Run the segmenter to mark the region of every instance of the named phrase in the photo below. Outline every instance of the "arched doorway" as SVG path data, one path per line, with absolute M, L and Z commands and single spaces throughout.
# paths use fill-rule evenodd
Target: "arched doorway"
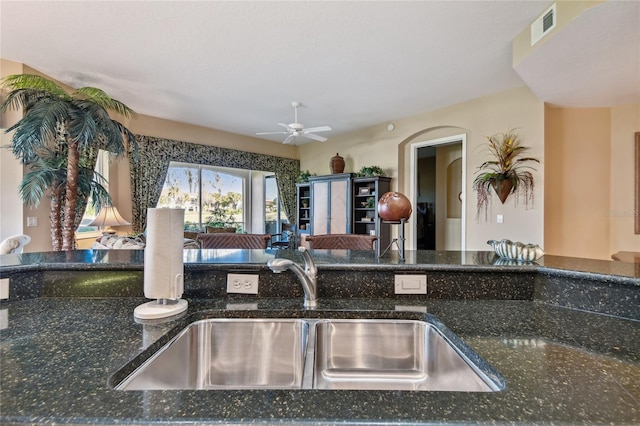
M 465 204 L 464 190 L 466 178 L 466 133 L 435 139 L 425 139 L 411 143 L 410 177 L 410 198 L 415 211 L 410 220 L 409 246 L 416 249 L 465 250 Z

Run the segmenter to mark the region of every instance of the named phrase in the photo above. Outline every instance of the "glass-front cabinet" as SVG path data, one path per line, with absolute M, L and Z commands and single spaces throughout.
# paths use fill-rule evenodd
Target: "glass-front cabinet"
M 311 225 L 311 235 L 334 234 L 346 234 L 351 233 L 351 188 L 352 174 L 348 173 L 342 174 L 337 174 L 311 177 L 309 180 L 311 187 L 312 200 L 311 205 L 312 212 Z
M 309 234 L 311 229 L 311 187 L 309 183 L 296 183 L 297 195 L 297 215 L 298 233 L 305 233 Z
M 391 177 L 356 177 L 350 173 L 337 174 L 310 177 L 308 183 L 297 183 L 297 218 L 299 232 L 312 235 L 331 234 L 359 234 L 374 235 L 378 237 L 377 246 L 383 249 L 390 244 L 390 227 L 377 220 L 377 213 L 378 201 L 383 194 L 390 191 Z
M 391 178 L 387 177 L 364 177 L 353 179 L 353 213 L 352 217 L 353 221 L 352 233 L 357 234 L 366 234 L 378 236 L 378 241 L 377 246 L 383 249 L 389 245 L 390 239 L 390 227 L 380 223 L 377 219 L 377 213 L 378 201 L 383 194 L 390 191 L 390 186 Z

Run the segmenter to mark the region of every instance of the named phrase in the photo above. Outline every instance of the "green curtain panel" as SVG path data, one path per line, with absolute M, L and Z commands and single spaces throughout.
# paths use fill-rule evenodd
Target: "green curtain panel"
M 137 158 L 129 151 L 132 198 L 132 225 L 135 232 L 143 232 L 146 227 L 146 214 L 147 208 L 152 208 L 156 206 L 160 196 L 170 161 L 252 170 L 272 172 L 276 175 L 277 184 L 282 205 L 291 222 L 295 222 L 296 192 L 295 184 L 299 171 L 299 160 L 204 145 L 140 135 L 135 135 L 138 143 L 138 154 Z

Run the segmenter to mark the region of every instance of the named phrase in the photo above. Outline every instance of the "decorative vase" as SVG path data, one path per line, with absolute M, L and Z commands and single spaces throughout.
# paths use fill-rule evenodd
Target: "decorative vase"
M 506 179 L 504 180 L 493 181 L 491 184 L 492 187 L 498 196 L 502 204 L 504 204 L 509 195 L 512 191 L 513 185 L 511 180 Z
M 543 249 L 534 244 L 526 244 L 519 242 L 513 242 L 507 239 L 504 239 L 500 241 L 492 240 L 486 241 L 494 250 L 497 255 L 502 259 L 511 260 L 521 262 L 532 262 L 538 259 L 544 255 Z
M 336 174 L 343 173 L 345 166 L 345 162 L 343 157 L 339 156 L 339 153 L 337 153 L 336 156 L 332 157 L 330 163 L 331 174 Z
M 378 203 L 378 213 L 381 219 L 388 221 L 399 221 L 403 219 L 408 220 L 412 212 L 411 204 L 408 198 L 403 194 L 395 192 L 388 192 L 383 194 Z

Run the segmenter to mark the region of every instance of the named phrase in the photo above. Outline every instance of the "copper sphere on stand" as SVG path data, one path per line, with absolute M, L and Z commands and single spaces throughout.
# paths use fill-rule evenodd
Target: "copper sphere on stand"
M 395 192 L 388 192 L 383 194 L 378 203 L 378 213 L 381 219 L 387 221 L 395 221 L 408 220 L 412 212 L 412 209 L 410 201 L 405 195 Z

